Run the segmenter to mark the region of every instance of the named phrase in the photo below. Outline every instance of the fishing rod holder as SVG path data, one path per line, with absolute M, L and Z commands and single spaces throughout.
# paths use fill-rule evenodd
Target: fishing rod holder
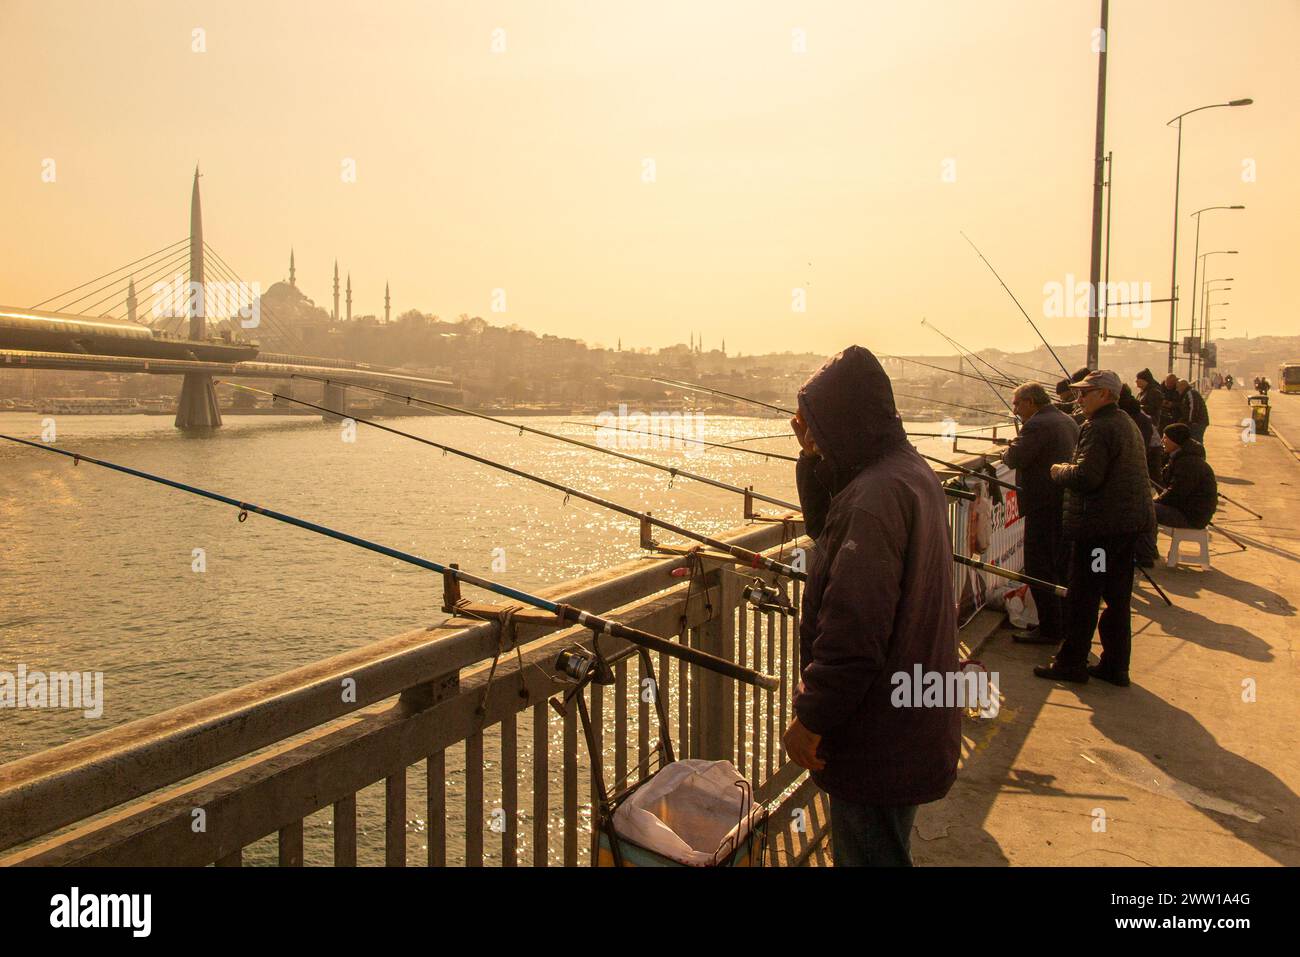
M 544 627 L 566 624 L 563 618 L 551 612 L 514 605 L 506 605 L 484 602 L 475 602 L 463 597 L 460 588 L 460 581 L 456 574 L 459 569 L 459 564 L 452 564 L 443 574 L 443 596 L 442 611 L 453 616 L 482 620 L 492 620 L 504 623 L 508 617 L 512 624 L 525 624 Z
M 789 523 L 797 521 L 802 522 L 802 514 L 791 512 L 781 516 L 764 515 L 755 511 L 754 506 L 755 499 L 753 495 L 753 487 L 749 486 L 744 489 L 744 518 L 750 522 Z

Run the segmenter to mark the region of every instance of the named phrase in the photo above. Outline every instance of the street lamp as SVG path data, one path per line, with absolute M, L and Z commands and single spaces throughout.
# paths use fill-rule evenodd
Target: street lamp
M 1226 209 L 1237 210 L 1245 209 L 1244 205 L 1237 205 L 1225 206 L 1221 205 L 1202 208 L 1190 215 L 1195 216 L 1197 224 L 1195 247 L 1194 270 L 1193 283 L 1191 287 L 1192 293 L 1192 314 L 1190 326 L 1193 336 L 1196 330 L 1197 300 L 1197 270 L 1199 266 L 1199 245 L 1200 217 L 1202 213 L 1206 211 Z
M 1202 259 L 1206 260 L 1207 271 L 1208 269 L 1208 257 L 1218 254 L 1226 254 L 1235 255 L 1239 252 L 1235 250 L 1213 250 L 1199 256 L 1198 260 Z M 1207 278 L 1203 281 L 1202 296 L 1207 295 L 1209 283 L 1223 281 L 1223 278 L 1208 280 L 1208 271 L 1206 274 Z M 1189 352 L 1188 357 L 1188 377 L 1190 381 L 1192 373 L 1193 354 Z M 1195 327 L 1190 328 L 1190 335 L 1194 336 L 1196 331 Z M 1202 316 L 1204 313 L 1204 301 L 1202 304 Z M 1193 299 L 1195 299 L 1195 291 L 1193 291 Z
M 1180 178 L 1182 121 L 1184 117 L 1193 113 L 1212 108 L 1246 106 L 1254 101 L 1250 98 L 1244 98 L 1221 103 L 1209 104 L 1178 114 L 1165 125 L 1170 126 L 1177 124 L 1178 136 L 1176 164 L 1172 263 L 1171 267 L 1170 314 L 1170 333 L 1168 355 L 1168 371 L 1173 372 L 1175 352 L 1175 346 L 1177 282 L 1176 283 L 1178 219 Z

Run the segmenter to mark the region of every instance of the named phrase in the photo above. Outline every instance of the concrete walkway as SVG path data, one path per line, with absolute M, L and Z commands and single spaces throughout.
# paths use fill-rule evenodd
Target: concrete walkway
M 1124 690 L 1096 680 L 1080 687 L 1035 679 L 1030 668 L 1050 656 L 1051 648 L 1015 645 L 1006 629 L 994 633 L 978 654 L 991 671 L 998 672 L 1004 698 L 999 716 L 990 720 L 966 720 L 963 768 L 947 799 L 921 809 L 912 842 L 918 865 L 1300 865 L 1300 676 L 1296 656 L 1300 594 L 1300 460 L 1274 435 L 1243 443 L 1241 420 L 1247 416 L 1245 393 L 1217 391 L 1208 398 L 1212 423 L 1205 440 L 1222 492 L 1264 515 L 1263 521 L 1222 502 L 1215 522 L 1249 546 L 1243 552 L 1223 535 L 1211 532 L 1211 570 L 1185 564 L 1172 570 L 1159 563 L 1152 575 L 1176 604 L 1169 609 L 1141 577 L 1134 593 L 1132 686 Z M 1300 442 L 1300 396 L 1273 395 L 1273 420 L 1287 440 Z

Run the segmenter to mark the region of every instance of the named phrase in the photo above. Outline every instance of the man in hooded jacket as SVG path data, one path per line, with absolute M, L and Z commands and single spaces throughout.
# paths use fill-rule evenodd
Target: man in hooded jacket
M 946 500 L 934 472 L 909 444 L 897 412 L 888 376 L 870 351 L 854 345 L 831 359 L 801 387 L 793 426 L 803 448 L 796 474 L 806 525 L 815 542 L 803 599 L 800 638 L 801 681 L 794 701 L 794 719 L 783 736 L 787 752 L 830 797 L 832 850 L 836 865 L 910 865 L 910 830 L 918 805 L 943 798 L 955 780 L 960 734 L 960 702 L 936 700 L 911 685 L 934 673 L 948 686 L 958 667 L 952 555 Z

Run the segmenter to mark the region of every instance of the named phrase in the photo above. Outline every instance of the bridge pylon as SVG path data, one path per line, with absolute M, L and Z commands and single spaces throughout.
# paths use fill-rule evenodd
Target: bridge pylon
M 175 427 L 184 430 L 199 430 L 219 428 L 223 423 L 211 374 L 205 373 L 186 373 L 183 377 L 183 381 L 174 422 Z

